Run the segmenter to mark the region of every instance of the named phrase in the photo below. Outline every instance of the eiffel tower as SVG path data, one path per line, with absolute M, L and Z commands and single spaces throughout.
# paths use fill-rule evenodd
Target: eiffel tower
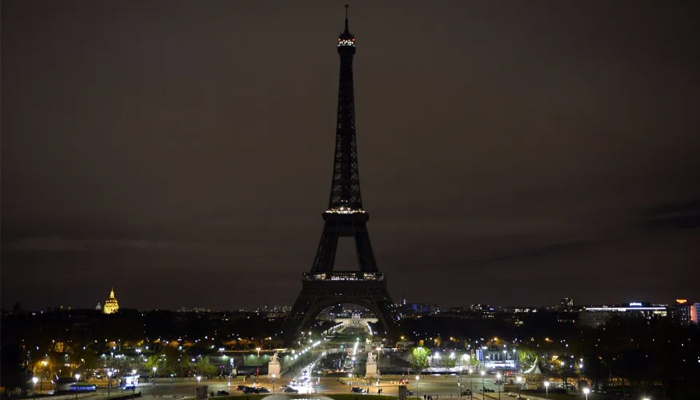
M 302 290 L 285 322 L 284 335 L 289 344 L 313 322 L 320 312 L 327 307 L 343 303 L 351 303 L 364 307 L 376 315 L 387 333 L 392 332 L 395 322 L 392 300 L 387 290 L 386 276 L 378 271 L 367 228 L 368 214 L 363 208 L 360 186 L 356 140 L 353 77 L 353 58 L 356 51 L 355 38 L 349 31 L 346 5 L 345 31 L 338 38 L 337 50 L 340 57 L 340 71 L 335 153 L 331 189 L 328 209 L 322 215 L 325 222 L 319 245 L 310 273 L 304 273 L 302 277 Z M 359 263 L 359 271 L 334 271 L 334 266 L 338 241 L 342 237 L 353 237 Z

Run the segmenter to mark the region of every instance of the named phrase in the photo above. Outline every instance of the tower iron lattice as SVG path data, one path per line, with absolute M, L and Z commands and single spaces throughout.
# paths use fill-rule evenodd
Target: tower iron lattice
M 360 185 L 356 136 L 353 73 L 353 59 L 356 51 L 355 38 L 349 30 L 346 4 L 345 30 L 338 37 L 337 51 L 340 57 L 340 66 L 335 153 L 328 209 L 323 213 L 324 227 L 313 264 L 310 272 L 302 275 L 302 290 L 286 320 L 284 334 L 288 344 L 308 327 L 324 308 L 343 303 L 352 303 L 366 308 L 377 316 L 387 333 L 394 329 L 395 321 L 392 301 L 387 289 L 386 276 L 378 270 L 367 228 L 368 214 L 363 207 Z M 359 271 L 333 271 L 340 237 L 353 237 L 359 264 Z

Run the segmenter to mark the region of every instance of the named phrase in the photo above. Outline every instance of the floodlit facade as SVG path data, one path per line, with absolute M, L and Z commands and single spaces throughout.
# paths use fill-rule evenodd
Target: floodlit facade
M 119 309 L 119 307 L 118 302 L 115 296 L 113 288 L 112 289 L 109 298 L 107 299 L 103 308 L 103 313 L 106 314 L 111 314 L 116 313 Z

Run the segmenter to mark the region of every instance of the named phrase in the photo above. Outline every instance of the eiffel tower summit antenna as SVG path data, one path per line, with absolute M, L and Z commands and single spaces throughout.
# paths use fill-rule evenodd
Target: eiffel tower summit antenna
M 353 59 L 356 52 L 355 38 L 349 31 L 346 5 L 345 30 L 339 35 L 337 49 L 340 59 L 338 102 L 335 136 L 336 142 L 328 209 L 322 214 L 324 226 L 311 271 L 302 275 L 302 290 L 285 322 L 284 334 L 286 342 L 290 345 L 301 331 L 305 331 L 325 308 L 343 303 L 351 303 L 365 308 L 376 315 L 387 333 L 394 333 L 396 320 L 393 311 L 393 303 L 388 292 L 385 274 L 378 270 L 367 228 L 368 213 L 364 210 L 361 193 L 356 135 L 353 72 Z M 359 271 L 335 271 L 334 267 L 339 238 L 353 238 L 359 265 Z

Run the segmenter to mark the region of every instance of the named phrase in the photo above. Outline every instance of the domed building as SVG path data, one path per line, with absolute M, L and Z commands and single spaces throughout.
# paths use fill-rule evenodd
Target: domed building
M 107 299 L 103 308 L 103 313 L 105 314 L 109 314 L 116 313 L 119 309 L 118 301 L 117 300 L 115 296 L 113 288 L 112 289 L 109 298 Z

